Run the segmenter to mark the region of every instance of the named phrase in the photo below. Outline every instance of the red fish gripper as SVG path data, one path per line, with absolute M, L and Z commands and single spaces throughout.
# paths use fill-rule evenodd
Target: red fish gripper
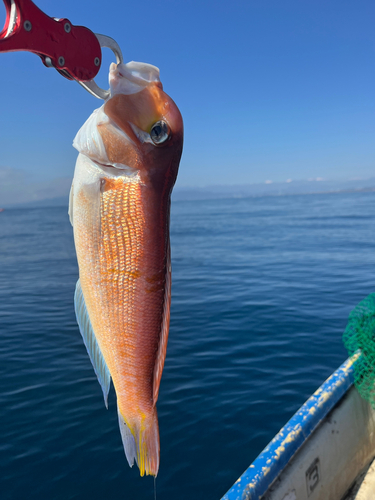
M 93 80 L 99 71 L 102 60 L 101 46 L 97 37 L 89 28 L 81 26 L 75 26 L 67 19 L 58 19 L 49 17 L 30 0 L 3 0 L 6 8 L 6 19 L 4 27 L 0 33 L 0 52 L 23 51 L 32 52 L 40 56 L 44 64 L 49 67 L 54 67 L 66 78 L 83 82 Z

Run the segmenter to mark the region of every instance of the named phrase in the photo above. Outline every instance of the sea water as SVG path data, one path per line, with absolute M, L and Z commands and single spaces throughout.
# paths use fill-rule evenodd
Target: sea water
M 158 500 L 219 499 L 306 399 L 347 357 L 341 338 L 350 310 L 375 289 L 375 193 L 336 193 L 328 194 L 191 201 L 177 201 L 172 204 L 171 230 L 173 277 L 170 338 L 158 403 L 161 445 L 161 462 L 156 484 Z M 65 207 L 8 209 L 0 215 L 0 498 L 13 500 L 122 499 L 153 500 L 154 490 L 153 478 L 140 478 L 137 467 L 128 468 L 118 427 L 115 394 L 111 388 L 108 412 L 75 321 L 73 298 L 78 272 L 71 228 Z

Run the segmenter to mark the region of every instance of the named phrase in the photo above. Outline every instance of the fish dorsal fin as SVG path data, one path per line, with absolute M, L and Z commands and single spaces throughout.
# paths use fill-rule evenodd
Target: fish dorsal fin
M 170 244 L 168 241 L 166 269 L 166 277 L 164 299 L 163 315 L 160 338 L 153 379 L 153 404 L 155 405 L 157 401 L 162 373 L 165 361 L 168 337 L 169 330 L 171 297 L 171 267 Z
M 76 316 L 79 328 L 81 334 L 95 372 L 102 389 L 106 407 L 108 408 L 108 396 L 110 385 L 110 373 L 99 346 L 93 329 L 91 323 L 85 302 L 80 282 L 78 279 L 76 286 L 74 301 Z

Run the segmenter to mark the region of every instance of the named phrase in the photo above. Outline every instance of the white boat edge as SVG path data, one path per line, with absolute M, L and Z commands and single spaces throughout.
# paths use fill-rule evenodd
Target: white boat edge
M 354 373 L 354 365 L 359 356 L 357 354 L 343 363 L 302 406 L 222 498 L 224 500 L 345 500 L 356 498 L 363 500 L 375 499 L 375 492 L 369 479 L 362 486 L 358 497 L 353 496 L 356 489 L 356 479 L 368 469 L 375 455 L 375 412 L 367 401 L 362 399 L 353 385 Z M 366 488 L 371 490 L 366 494 Z

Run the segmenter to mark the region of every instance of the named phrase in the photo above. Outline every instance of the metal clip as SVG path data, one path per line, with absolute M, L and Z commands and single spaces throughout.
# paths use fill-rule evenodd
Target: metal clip
M 115 56 L 117 64 L 123 63 L 123 58 L 121 50 L 115 40 L 105 35 L 95 34 L 99 42 L 101 48 L 107 48 L 111 49 Z M 85 82 L 77 80 L 79 84 L 94 96 L 100 99 L 106 100 L 110 95 L 110 89 L 106 90 L 99 87 L 93 79 L 91 81 Z

